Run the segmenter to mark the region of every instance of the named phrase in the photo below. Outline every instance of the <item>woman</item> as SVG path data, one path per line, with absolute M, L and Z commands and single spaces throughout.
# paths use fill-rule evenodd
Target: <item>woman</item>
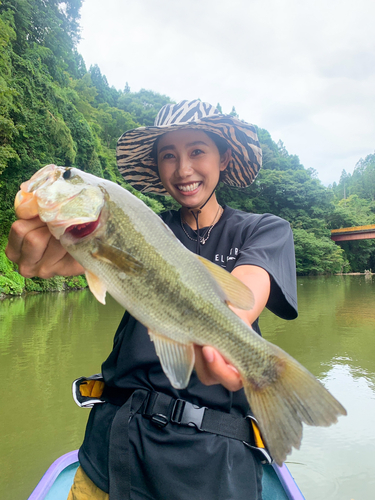
M 177 390 L 172 387 L 163 372 L 145 328 L 126 312 L 115 336 L 113 351 L 102 366 L 105 388 L 102 398 L 106 403 L 95 406 L 90 415 L 85 437 L 79 456 L 81 464 L 68 500 L 88 498 L 99 499 L 122 499 L 187 500 L 192 498 L 211 500 L 242 500 L 261 499 L 262 455 L 251 446 L 252 442 L 232 430 L 239 427 L 250 433 L 249 410 L 238 372 L 214 348 L 196 346 L 195 371 L 186 390 Z M 223 115 L 210 105 L 199 101 L 184 101 L 175 105 L 166 105 L 160 110 L 154 127 L 144 127 L 126 132 L 119 140 L 117 151 L 119 168 L 126 181 L 141 191 L 170 195 L 181 205 L 181 210 L 163 213 L 162 218 L 186 247 L 225 268 L 246 284 L 253 292 L 255 304 L 251 311 L 233 309 L 245 322 L 259 333 L 258 317 L 265 306 L 282 318 L 293 319 L 297 316 L 294 255 L 292 234 L 288 222 L 269 214 L 259 215 L 246 213 L 220 206 L 214 192 L 220 180 L 232 186 L 245 187 L 255 179 L 261 164 L 261 151 L 254 127 L 235 118 Z M 83 271 L 49 234 L 44 224 L 38 219 L 16 221 L 10 233 L 7 256 L 19 264 L 20 272 L 25 276 L 77 275 Z M 179 418 L 174 417 L 176 407 L 183 409 Z

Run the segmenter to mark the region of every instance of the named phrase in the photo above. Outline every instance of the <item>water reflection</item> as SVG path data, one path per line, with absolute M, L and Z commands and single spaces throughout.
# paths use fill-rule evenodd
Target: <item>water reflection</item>
M 110 297 L 107 306 L 100 305 L 88 291 L 76 292 L 36 295 L 0 301 L 0 395 L 3 403 L 0 408 L 0 425 L 3 433 L 0 442 L 0 484 L 1 498 L 5 500 L 19 500 L 28 496 L 38 480 L 54 459 L 80 445 L 88 412 L 75 406 L 70 393 L 71 381 L 80 376 L 98 372 L 111 347 L 114 333 L 123 311 Z M 372 276 L 339 276 L 333 277 L 302 278 L 298 279 L 298 289 L 300 317 L 292 322 L 283 321 L 266 311 L 261 318 L 262 332 L 267 339 L 279 345 L 296 358 L 324 383 L 348 410 L 348 416 L 340 418 L 337 425 L 326 428 L 305 428 L 301 450 L 293 453 L 287 462 L 307 500 L 372 500 L 375 486 L 375 468 L 372 453 L 375 449 L 373 422 L 375 411 L 375 347 L 374 336 L 375 314 L 375 281 Z
M 78 292 L 32 295 L 0 302 L 0 373 L 2 402 L 0 413 L 0 424 L 2 431 L 2 438 L 0 442 L 0 489 L 2 499 L 16 500 L 26 498 L 50 464 L 60 455 L 78 447 L 81 442 L 88 413 L 74 405 L 71 395 L 71 384 L 74 379 L 84 374 L 91 374 L 100 371 L 101 362 L 105 359 L 111 348 L 113 335 L 122 314 L 122 309 L 109 297 L 106 308 L 98 303 L 88 291 Z
M 327 428 L 317 428 L 305 427 L 301 450 L 293 452 L 287 462 L 307 500 L 351 500 L 370 500 L 374 499 L 375 471 L 373 456 L 375 449 L 375 433 L 373 429 L 375 410 L 375 309 L 375 283 L 372 276 L 339 276 L 335 277 L 300 278 L 298 282 L 300 317 L 292 322 L 282 322 L 266 311 L 263 315 L 261 324 L 264 335 L 267 339 L 279 345 L 296 358 L 324 383 L 348 411 L 348 416 L 340 418 L 338 424 Z
M 340 500 L 344 499 L 369 500 L 374 497 L 375 481 L 375 469 L 373 461 L 373 453 L 375 449 L 375 435 L 373 431 L 373 426 L 375 411 L 375 401 L 373 381 L 375 374 L 371 374 L 372 382 L 366 377 L 354 372 L 350 366 L 341 364 L 334 367 L 322 381 L 327 388 L 343 403 L 348 412 L 348 417 L 339 419 L 338 424 L 328 428 L 305 428 L 303 443 L 300 451 L 293 452 L 288 465 L 303 490 L 307 500 L 317 500 L 322 498 Z

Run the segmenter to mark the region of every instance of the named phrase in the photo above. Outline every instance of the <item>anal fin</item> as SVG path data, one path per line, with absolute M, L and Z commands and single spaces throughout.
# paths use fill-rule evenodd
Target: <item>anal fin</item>
M 164 372 L 175 389 L 184 389 L 188 385 L 195 360 L 195 356 L 193 344 L 182 344 L 169 339 L 154 333 L 148 330 L 151 339 L 154 343 L 156 352 L 159 358 Z

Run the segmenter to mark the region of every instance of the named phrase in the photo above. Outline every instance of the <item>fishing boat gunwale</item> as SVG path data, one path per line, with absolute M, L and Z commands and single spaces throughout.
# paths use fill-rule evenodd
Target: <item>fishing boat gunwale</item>
M 61 473 L 74 464 L 79 462 L 78 457 L 78 449 L 65 454 L 54 461 L 45 473 L 27 500 L 44 500 L 47 496 L 53 485 Z M 281 467 L 274 463 L 266 466 L 273 468 L 284 491 L 287 496 L 288 500 L 305 500 L 305 499 L 286 465 L 284 463 Z

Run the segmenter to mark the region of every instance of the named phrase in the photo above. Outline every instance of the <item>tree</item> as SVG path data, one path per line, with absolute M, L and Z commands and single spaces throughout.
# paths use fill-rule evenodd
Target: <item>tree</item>
M 138 127 L 139 125 L 129 113 L 115 107 L 111 107 L 106 103 L 101 103 L 98 107 L 96 118 L 101 127 L 101 137 L 105 144 L 108 148 L 115 149 L 119 137 L 126 131 Z
M 310 275 L 339 273 L 348 270 L 349 267 L 345 257 L 344 251 L 332 241 L 328 238 L 317 238 L 314 234 L 303 229 L 293 229 L 296 258 L 296 263 L 297 273 L 301 275 Z
M 138 123 L 144 126 L 152 126 L 158 112 L 164 105 L 172 102 L 168 97 L 142 88 L 139 92 L 131 93 L 133 92 L 124 93 L 120 96 L 117 103 L 117 107 L 133 115 Z
M 231 112 L 230 111 L 229 115 L 236 118 L 239 118 L 239 116 L 236 111 L 235 106 L 233 106 Z
M 101 73 L 100 67 L 96 64 L 93 66 L 91 66 L 89 71 L 91 78 L 92 83 L 97 90 L 96 103 L 107 103 L 111 106 L 116 106 L 119 98 L 122 92 L 116 90 L 114 87 L 109 87 L 109 85 L 106 76 Z

